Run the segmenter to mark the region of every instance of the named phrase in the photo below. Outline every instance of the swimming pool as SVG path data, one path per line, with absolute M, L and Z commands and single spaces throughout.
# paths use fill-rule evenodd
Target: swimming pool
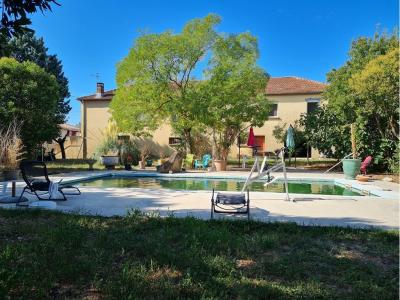
M 133 188 L 156 189 L 186 190 L 190 191 L 201 190 L 210 190 L 214 189 L 220 191 L 240 191 L 244 184 L 244 180 L 234 179 L 221 179 L 193 177 L 188 178 L 166 177 L 133 177 L 109 176 L 106 177 L 91 179 L 78 182 L 78 185 L 82 187 L 116 188 Z M 338 185 L 333 181 L 303 181 L 289 180 L 288 185 L 289 193 L 298 194 L 340 195 L 343 196 L 362 196 L 362 194 L 348 188 Z M 265 181 L 253 182 L 249 187 L 250 191 L 261 192 L 267 192 L 284 193 L 284 182 L 278 180 L 268 186 L 264 186 Z

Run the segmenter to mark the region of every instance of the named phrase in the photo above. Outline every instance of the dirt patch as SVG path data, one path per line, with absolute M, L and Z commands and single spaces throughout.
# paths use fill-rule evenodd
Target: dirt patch
M 239 268 L 248 268 L 252 267 L 256 265 L 256 262 L 251 259 L 242 259 L 240 260 L 236 260 L 236 266 Z
M 173 270 L 169 268 L 161 268 L 148 275 L 147 278 L 152 281 L 157 281 L 163 279 L 177 279 L 181 277 L 182 275 L 182 273 L 181 272 L 177 270 Z

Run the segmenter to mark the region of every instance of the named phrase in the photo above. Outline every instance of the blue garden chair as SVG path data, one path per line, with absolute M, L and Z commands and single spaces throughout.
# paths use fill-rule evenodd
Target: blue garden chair
M 194 165 L 195 169 L 206 169 L 208 167 L 211 160 L 211 155 L 209 154 L 205 154 L 200 162 L 200 160 L 195 160 Z

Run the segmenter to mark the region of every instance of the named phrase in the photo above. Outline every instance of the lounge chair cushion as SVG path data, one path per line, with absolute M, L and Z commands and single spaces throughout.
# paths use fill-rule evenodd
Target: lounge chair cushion
M 216 198 L 216 202 L 220 204 L 235 205 L 241 204 L 245 204 L 246 202 L 245 194 L 243 192 L 243 194 L 223 193 L 218 193 Z
M 49 189 L 49 182 L 41 180 L 37 180 L 39 181 L 33 181 L 32 184 L 31 184 L 34 189 L 40 191 L 48 191 Z

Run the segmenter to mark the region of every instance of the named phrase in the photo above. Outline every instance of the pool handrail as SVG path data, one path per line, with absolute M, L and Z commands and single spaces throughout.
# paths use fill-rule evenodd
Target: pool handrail
M 349 154 L 344 157 L 337 163 L 333 166 L 324 172 L 324 174 L 329 172 L 341 163 L 343 162 L 343 160 L 347 158 L 353 154 L 354 153 L 351 153 Z

